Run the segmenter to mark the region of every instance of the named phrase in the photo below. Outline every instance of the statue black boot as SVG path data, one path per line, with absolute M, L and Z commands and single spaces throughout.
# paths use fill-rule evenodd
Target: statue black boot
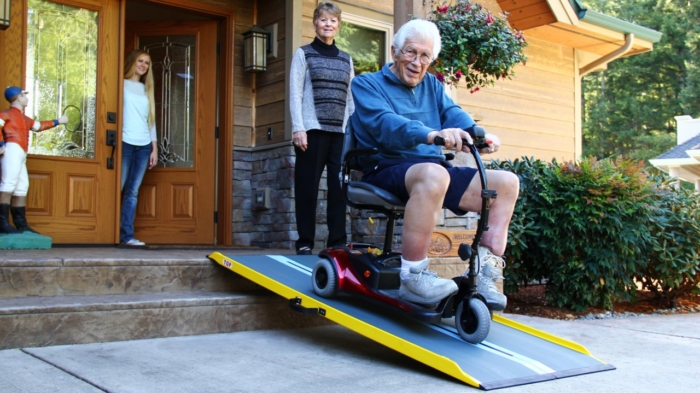
M 33 229 L 27 224 L 26 217 L 26 206 L 16 207 L 12 206 L 10 209 L 15 227 L 20 232 L 30 232 L 38 234 L 38 232 Z
M 9 224 L 9 215 L 10 205 L 6 203 L 2 203 L 0 206 L 0 233 L 12 234 L 17 233 L 21 233 Z

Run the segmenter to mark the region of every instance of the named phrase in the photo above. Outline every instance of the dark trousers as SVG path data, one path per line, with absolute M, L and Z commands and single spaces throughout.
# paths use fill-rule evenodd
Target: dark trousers
M 311 130 L 307 134 L 308 147 L 305 152 L 295 146 L 296 159 L 295 170 L 295 194 L 297 230 L 299 238 L 296 243 L 296 248 L 307 247 L 313 249 L 315 236 L 316 214 L 320 180 L 325 166 L 327 169 L 327 183 L 328 187 L 327 206 L 327 220 L 329 235 L 327 241 L 327 247 L 347 243 L 346 228 L 346 209 L 344 200 L 342 195 L 339 177 L 344 134 Z

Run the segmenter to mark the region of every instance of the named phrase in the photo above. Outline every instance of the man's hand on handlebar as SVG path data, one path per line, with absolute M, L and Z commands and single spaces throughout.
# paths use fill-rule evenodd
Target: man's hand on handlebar
M 487 133 L 484 138 L 485 144 L 486 142 L 487 147 L 483 147 L 478 150 L 482 154 L 488 154 L 497 152 L 499 149 L 501 144 L 500 140 L 496 135 Z
M 433 131 L 428 134 L 428 143 L 443 146 L 448 149 L 453 149 L 456 151 L 470 152 L 467 146 L 474 143 L 469 133 L 461 129 L 455 128 L 451 128 L 440 131 Z M 500 140 L 496 135 L 487 133 L 485 135 L 482 128 L 482 133 L 477 135 L 478 149 L 479 153 L 484 154 L 494 153 L 498 151 L 501 144 Z
M 445 148 L 457 151 L 469 152 L 468 148 L 465 144 L 469 145 L 473 143 L 471 136 L 467 132 L 462 129 L 456 128 L 450 128 L 439 131 L 433 131 L 428 134 L 428 144 L 435 144 L 435 137 L 438 136 L 443 139 Z

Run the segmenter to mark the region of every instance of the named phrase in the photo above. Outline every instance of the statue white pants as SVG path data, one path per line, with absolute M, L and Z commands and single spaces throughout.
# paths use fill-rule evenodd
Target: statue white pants
M 29 185 L 29 181 L 26 163 L 27 154 L 18 143 L 11 142 L 5 143 L 5 151 L 0 160 L 2 171 L 0 186 L 0 192 L 6 192 L 10 193 L 14 196 L 22 197 L 27 195 Z

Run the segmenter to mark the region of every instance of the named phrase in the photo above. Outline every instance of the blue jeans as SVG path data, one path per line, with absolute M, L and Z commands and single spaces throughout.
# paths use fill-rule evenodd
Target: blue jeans
M 124 243 L 134 238 L 134 221 L 138 197 L 138 192 L 145 173 L 147 169 L 152 148 L 151 144 L 143 146 L 136 146 L 123 142 L 122 145 L 122 170 L 121 189 L 123 193 L 123 198 L 121 207 L 120 230 L 120 243 Z

